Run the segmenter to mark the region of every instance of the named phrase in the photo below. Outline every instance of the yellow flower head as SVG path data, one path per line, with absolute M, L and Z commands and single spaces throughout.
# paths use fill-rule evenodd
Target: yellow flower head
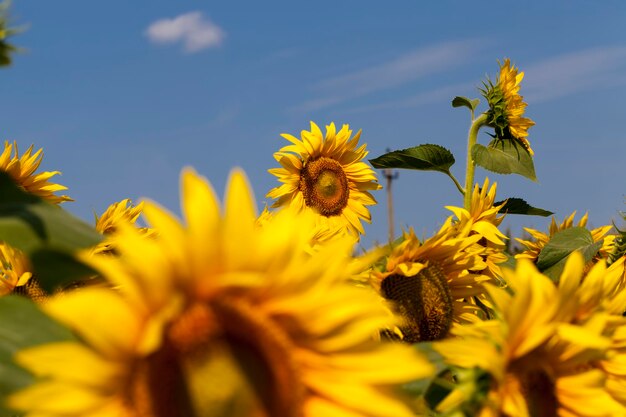
M 356 244 L 359 240 L 353 235 L 348 232 L 344 225 L 315 222 L 311 225 L 313 228 L 309 230 L 310 238 L 310 250 L 314 251 L 336 239 L 344 239 L 352 238 L 355 244 Z M 256 220 L 256 224 L 260 227 L 262 227 L 271 222 L 271 221 L 277 212 L 269 210 L 266 206 Z
M 400 328 L 404 340 L 411 342 L 440 339 L 446 336 L 453 322 L 469 319 L 465 316 L 476 314 L 475 306 L 469 305 L 465 300 L 484 293 L 483 283 L 490 278 L 475 271 L 483 270 L 485 266 L 480 256 L 481 249 L 476 247 L 476 242 L 482 237 L 478 235 L 461 237 L 456 237 L 449 218 L 439 232 L 422 243 L 417 238 L 412 230 L 404 234 L 404 241 L 392 250 L 382 271 L 373 271 L 372 275 L 373 285 L 384 298 L 393 302 L 396 310 L 405 321 Z
M 503 276 L 499 265 L 508 259 L 504 252 L 506 248 L 505 242 L 507 238 L 498 228 L 505 216 L 498 214 L 505 203 L 494 206 L 497 187 L 496 182 L 490 187 L 488 178 L 486 178 L 482 187 L 475 185 L 472 195 L 470 210 L 460 207 L 446 206 L 447 209 L 453 212 L 456 218 L 454 223 L 459 236 L 481 235 L 482 239 L 477 244 L 483 247 L 482 257 L 488 266 L 484 272 L 496 280 Z
M 511 290 L 490 287 L 489 291 L 497 311 L 495 320 L 454 327 L 453 332 L 456 337 L 435 343 L 435 349 L 452 365 L 464 368 L 480 368 L 489 372 L 492 379 L 480 416 L 528 416 L 535 415 L 558 416 L 577 416 L 626 415 L 625 402 L 619 400 L 607 386 L 609 376 L 600 365 L 611 356 L 609 350 L 618 328 L 626 323 L 624 318 L 613 316 L 598 302 L 603 291 L 602 281 L 606 270 L 602 264 L 593 270 L 589 284 L 581 283 L 584 265 L 581 254 L 575 253 L 568 260 L 558 285 L 537 271 L 533 264 L 526 260 L 520 260 L 515 271 L 505 270 L 505 275 L 511 286 Z M 445 400 L 439 407 L 446 408 Z M 543 410 L 538 415 L 535 410 Z
M 114 239 L 109 238 L 117 231 L 117 225 L 121 222 L 134 224 L 138 219 L 141 214 L 143 207 L 143 201 L 134 207 L 129 199 L 125 199 L 121 201 L 111 204 L 100 217 L 96 216 L 95 223 L 95 229 L 102 234 L 109 237 L 97 245 L 94 250 L 94 253 L 108 253 L 114 250 Z M 139 228 L 147 236 L 153 235 L 154 231 L 147 228 Z
M 561 223 L 557 224 L 556 219 L 553 217 L 547 234 L 531 228 L 523 228 L 531 237 L 530 241 L 518 238 L 515 239 L 526 248 L 523 252 L 514 256 L 518 259 L 528 259 L 536 263 L 540 253 L 553 236 L 557 233 L 573 227 L 586 227 L 588 219 L 588 212 L 574 226 L 574 220 L 576 212 L 574 212 Z M 606 258 L 613 248 L 615 236 L 613 235 L 606 236 L 613 226 L 606 225 L 590 230 L 594 242 L 602 241 L 602 245 L 595 259 Z
M 524 72 L 518 72 L 517 68 L 511 65 L 510 60 L 507 58 L 500 66 L 500 72 L 495 84 L 490 81 L 485 82 L 485 87 L 482 91 L 490 106 L 488 124 L 495 128 L 497 136 L 502 138 L 507 138 L 511 136 L 522 144 L 529 152 L 532 156 L 534 153 L 527 138 L 528 136 L 528 129 L 535 124 L 530 118 L 523 117 L 527 104 L 523 100 L 523 96 L 519 95 L 520 84 L 524 76 Z
M 346 228 L 355 234 L 364 234 L 361 219 L 371 223 L 371 215 L 366 206 L 377 203 L 369 191 L 380 189 L 375 173 L 363 160 L 368 153 L 365 145 L 358 146 L 361 130 L 351 138 L 352 132 L 347 124 L 342 126 L 341 130 L 337 132 L 334 123 L 327 126 L 325 136 L 315 123 L 311 122 L 311 131 L 301 131 L 301 140 L 287 133 L 281 136 L 293 144 L 284 147 L 274 154 L 274 158 L 280 163 L 281 167 L 268 170 L 284 184 L 271 190 L 266 196 L 276 200 L 272 207 L 288 206 L 298 212 L 306 211 L 315 213 L 319 222 L 329 225 L 329 229 L 333 230 L 338 225 Z
M 25 285 L 33 275 L 27 258 L 21 251 L 15 249 L 4 243 L 0 242 L 0 296 L 10 294 L 16 287 Z
M 376 342 L 372 337 L 388 318 L 373 291 L 348 284 L 351 241 L 338 240 L 314 253 L 306 253 L 310 233 L 303 232 L 314 219 L 283 210 L 259 228 L 254 200 L 244 175 L 239 171 L 232 173 L 222 209 L 209 184 L 189 169 L 182 174 L 182 208 L 184 223 L 153 203 L 144 204 L 144 217 L 160 233 L 153 239 L 145 239 L 137 228 L 119 223 L 116 243 L 119 256 L 87 256 L 85 260 L 119 288 L 119 292 L 105 288 L 89 288 L 72 292 L 45 303 L 45 311 L 77 332 L 82 343 L 49 344 L 18 352 L 17 361 L 43 379 L 10 397 L 10 406 L 27 412 L 26 416 L 164 416 L 183 415 L 222 416 L 413 416 L 408 407 L 389 393 L 392 385 L 431 375 L 432 366 L 406 345 Z
M 50 178 L 61 173 L 58 171 L 48 171 L 34 174 L 40 165 L 43 157 L 43 152 L 41 148 L 33 154 L 33 146 L 32 145 L 19 157 L 17 144 L 5 141 L 3 152 L 0 155 L 0 170 L 7 172 L 14 181 L 27 192 L 36 195 L 49 202 L 56 204 L 73 200 L 67 196 L 58 196 L 53 193 L 59 191 L 66 190 L 67 187 L 49 182 Z
M 27 297 L 36 302 L 45 302 L 48 298 L 47 293 L 42 289 L 37 279 L 33 277 L 32 268 L 26 255 L 18 249 L 14 248 L 3 242 L 0 242 L 0 296 L 11 294 L 19 294 Z
M 96 222 L 95 226 L 96 230 L 102 234 L 111 234 L 115 232 L 116 228 L 115 226 L 118 222 L 123 221 L 135 223 L 141 213 L 143 206 L 143 201 L 134 207 L 129 199 L 124 199 L 124 200 L 111 204 L 101 216 L 96 216 Z

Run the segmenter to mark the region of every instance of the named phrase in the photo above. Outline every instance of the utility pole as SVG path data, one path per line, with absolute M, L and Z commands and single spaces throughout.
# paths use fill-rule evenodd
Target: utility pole
M 397 179 L 399 175 L 398 172 L 388 168 L 383 170 L 383 175 L 386 179 L 387 204 L 388 208 L 389 243 L 392 243 L 394 239 L 394 213 L 393 209 L 392 186 L 392 181 Z

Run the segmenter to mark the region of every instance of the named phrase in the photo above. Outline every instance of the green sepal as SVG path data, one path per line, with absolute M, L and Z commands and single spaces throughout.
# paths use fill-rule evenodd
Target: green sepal
M 572 227 L 555 233 L 539 254 L 536 265 L 539 270 L 555 282 L 558 282 L 565 265 L 567 258 L 572 252 L 576 251 L 580 252 L 583 256 L 585 264 L 591 261 L 598 252 L 602 246 L 602 241 L 594 242 L 593 238 L 590 231 L 583 227 Z
M 486 147 L 480 144 L 474 144 L 471 151 L 473 160 L 476 164 L 490 171 L 500 174 L 517 174 L 526 177 L 533 181 L 537 181 L 534 165 L 533 158 L 525 147 L 514 138 L 507 139 L 495 138 Z
M 618 227 L 614 222 L 613 225 L 616 230 L 618 234 L 614 241 L 614 246 L 607 260 L 607 265 L 610 265 L 615 262 L 623 256 L 626 256 L 626 228 L 623 230 Z M 626 212 L 620 211 L 620 214 L 623 219 L 626 220 Z
M 452 106 L 456 108 L 457 107 L 463 107 L 463 106 L 468 108 L 473 112 L 475 111 L 480 102 L 480 99 L 476 98 L 477 99 L 470 99 L 466 97 L 460 96 L 456 96 L 452 101 Z
M 554 214 L 553 212 L 543 209 L 534 207 L 529 204 L 524 200 L 520 198 L 509 198 L 504 201 L 495 202 L 492 206 L 498 206 L 504 203 L 504 206 L 498 211 L 501 213 L 511 214 L 528 215 L 534 215 L 546 217 Z
M 369 160 L 373 167 L 380 169 L 391 168 L 410 169 L 428 171 L 438 171 L 449 175 L 451 166 L 455 163 L 455 159 L 452 153 L 447 149 L 441 146 L 433 144 L 424 144 L 409 148 L 390 152 Z
M 25 297 L 14 295 L 10 295 L 0 298 L 0 397 L 0 417 L 13 416 L 17 414 L 7 409 L 4 401 L 8 395 L 31 384 L 35 380 L 31 374 L 13 362 L 14 355 L 20 350 L 41 344 L 76 340 L 71 331 L 61 325 L 42 312 L 36 304 Z
M 5 172 L 0 172 L 0 193 L 3 197 L 0 203 L 0 240 L 24 252 L 31 262 L 33 273 L 39 280 L 42 288 L 48 292 L 60 286 L 95 274 L 95 272 L 75 259 L 73 255 L 76 251 L 94 246 L 104 238 L 92 227 L 60 207 L 48 203 L 36 196 L 22 191 Z

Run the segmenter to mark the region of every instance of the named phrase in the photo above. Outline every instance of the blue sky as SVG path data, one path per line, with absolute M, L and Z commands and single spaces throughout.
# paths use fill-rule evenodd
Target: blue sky
M 262 208 L 265 193 L 277 183 L 266 170 L 277 166 L 271 154 L 286 143 L 279 133 L 299 134 L 313 120 L 321 126 L 333 121 L 362 131 L 372 158 L 385 152 L 386 148 L 399 149 L 423 143 L 438 143 L 450 149 L 458 159 L 452 172 L 463 178 L 469 113 L 449 106 L 454 95 L 479 96 L 477 88 L 487 75 L 495 78 L 499 60 L 508 57 L 526 73 L 521 92 L 528 104 L 527 115 L 537 122 L 528 136 L 535 153 L 537 184 L 516 176 L 487 175 L 498 182 L 498 198 L 521 197 L 536 206 L 555 211 L 560 220 L 576 209 L 580 215 L 589 210 L 591 225 L 599 226 L 618 219 L 618 210 L 625 210 L 626 182 L 623 169 L 626 151 L 624 98 L 626 94 L 626 3 L 619 0 L 594 1 L 508 2 L 414 1 L 220 2 L 143 0 L 96 2 L 75 1 L 51 2 L 13 0 L 13 22 L 28 28 L 12 40 L 25 51 L 15 56 L 13 66 L 0 71 L 2 139 L 16 140 L 22 150 L 32 143 L 45 149 L 43 169 L 63 171 L 59 182 L 69 187 L 68 194 L 76 200 L 64 207 L 87 221 L 121 198 L 151 198 L 179 214 L 178 180 L 181 168 L 190 165 L 210 179 L 220 196 L 232 166 L 245 168 Z M 444 205 L 462 205 L 461 195 L 442 174 L 402 171 L 393 188 L 397 226 L 413 226 L 419 235 L 430 234 L 449 214 Z M 385 193 L 380 191 L 364 244 L 387 239 Z M 536 217 L 509 216 L 504 223 L 518 236 L 523 225 L 544 229 L 549 220 Z M 489 138 L 482 132 L 478 140 L 485 145 Z M 479 182 L 488 173 L 478 169 Z

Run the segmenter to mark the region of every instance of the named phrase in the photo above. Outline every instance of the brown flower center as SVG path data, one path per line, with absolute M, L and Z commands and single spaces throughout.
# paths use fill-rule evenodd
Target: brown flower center
M 523 394 L 526 399 L 531 417 L 553 417 L 557 416 L 558 406 L 558 400 L 555 394 L 555 384 L 551 378 L 542 370 L 536 369 L 530 372 L 526 371 L 523 376 L 522 383 Z
M 132 373 L 132 380 L 129 387 L 129 407 L 139 415 L 149 417 L 180 417 L 194 415 L 212 416 L 231 415 L 248 415 L 256 417 L 270 417 L 275 416 L 300 417 L 305 395 L 305 388 L 298 374 L 293 355 L 295 349 L 288 335 L 282 327 L 246 302 L 232 298 L 226 298 L 207 304 L 196 304 L 190 307 L 168 327 L 162 344 L 156 352 L 138 362 Z
M 445 275 L 439 265 L 430 265 L 416 275 L 409 277 L 398 274 L 388 276 L 381 282 L 381 294 L 387 299 L 392 301 L 398 313 L 405 319 L 401 329 L 405 342 L 414 343 L 441 339 L 445 337 L 451 326 L 453 309 L 452 299 Z
M 300 175 L 299 188 L 303 195 L 306 205 L 315 209 L 321 214 L 328 217 L 341 214 L 342 210 L 347 206 L 349 195 L 349 190 L 347 177 L 340 163 L 335 160 L 323 157 L 307 162 L 302 170 Z

